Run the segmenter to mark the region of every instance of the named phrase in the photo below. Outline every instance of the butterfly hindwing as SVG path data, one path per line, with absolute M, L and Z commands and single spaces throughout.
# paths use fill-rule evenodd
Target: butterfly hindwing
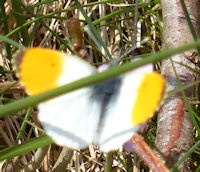
M 90 93 L 87 87 L 86 89 L 82 89 L 60 96 L 59 97 L 40 104 L 39 109 L 38 118 L 42 123 L 45 130 L 48 135 L 52 137 L 55 142 L 60 145 L 64 145 L 73 148 L 84 148 L 91 144 L 92 144 L 92 140 L 95 134 L 96 127 L 98 118 L 97 117 L 98 113 L 98 109 L 96 109 L 97 113 L 95 115 L 95 106 L 94 102 L 91 102 L 89 98 L 91 91 Z

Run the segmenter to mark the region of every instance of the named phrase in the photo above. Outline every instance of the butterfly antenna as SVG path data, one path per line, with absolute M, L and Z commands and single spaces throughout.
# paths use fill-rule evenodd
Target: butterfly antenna
M 137 48 L 138 48 L 137 45 L 135 45 L 132 47 L 127 51 L 120 57 L 121 59 L 125 57 L 132 52 Z M 149 37 L 145 37 L 140 43 L 141 45 L 145 43 L 149 40 Z

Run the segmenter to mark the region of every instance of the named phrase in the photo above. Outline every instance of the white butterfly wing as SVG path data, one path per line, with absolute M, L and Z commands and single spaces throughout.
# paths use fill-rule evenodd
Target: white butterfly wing
M 94 102 L 90 101 L 91 93 L 91 87 L 86 87 L 88 88 L 83 88 L 78 90 L 55 98 L 46 102 L 39 104 L 39 112 L 38 117 L 42 124 L 47 134 L 52 137 L 55 142 L 60 145 L 64 145 L 73 148 L 84 148 L 91 144 L 94 137 L 99 117 L 99 105 Z M 96 69 L 87 63 L 76 57 L 69 56 L 64 60 L 63 69 L 63 73 L 58 80 L 60 86 L 61 85 L 66 84 L 89 75 L 96 73 Z
M 160 100 L 159 97 L 163 90 L 164 85 L 160 76 L 156 79 L 152 79 L 152 82 L 160 81 L 160 85 L 154 89 L 149 79 L 146 80 L 146 73 L 152 73 L 153 69 L 152 65 L 147 65 L 106 82 L 88 87 L 82 88 L 39 104 L 39 110 L 38 117 L 42 124 L 46 132 L 57 144 L 74 148 L 84 148 L 93 143 L 96 143 L 100 145 L 101 150 L 108 151 L 119 148 L 127 140 L 137 131 L 138 125 L 147 120 L 150 115 L 148 112 L 153 113 Z M 74 81 L 93 74 L 96 73 L 96 69 L 86 62 L 74 56 L 70 56 L 56 51 L 42 48 L 33 48 L 27 50 L 20 56 L 16 58 L 16 62 L 20 78 L 26 89 L 31 94 L 38 94 Z M 151 97 L 155 94 L 155 100 L 153 108 L 147 104 L 150 99 L 146 100 L 144 95 Z M 144 108 L 148 108 L 148 111 L 140 111 L 143 107 L 144 102 Z M 149 95 L 149 88 L 153 92 Z M 144 89 L 144 94 L 137 94 L 143 91 Z M 142 99 L 141 103 L 138 99 Z
M 38 117 L 42 124 L 47 134 L 52 137 L 55 142 L 60 145 L 64 145 L 73 148 L 84 148 L 91 144 L 94 136 L 98 120 L 98 113 L 99 115 L 98 109 L 94 103 L 90 101 L 88 97 L 91 93 L 87 87 L 86 89 L 82 89 L 59 97 L 40 104 L 39 107 L 39 112 Z
M 101 134 L 99 139 L 100 149 L 106 152 L 110 150 L 119 148 L 121 146 L 137 131 L 139 126 L 141 122 L 137 122 L 134 124 L 138 117 L 143 115 L 147 112 L 137 113 L 132 114 L 135 107 L 135 103 L 138 99 L 139 91 L 143 91 L 138 88 L 147 84 L 147 92 L 152 92 L 152 85 L 149 81 L 142 84 L 146 74 L 148 73 L 152 73 L 154 67 L 150 64 L 129 72 L 128 72 L 121 77 L 121 82 L 120 89 L 116 97 L 115 101 L 110 102 L 108 109 L 105 115 L 104 125 L 103 125 Z M 159 101 L 154 103 L 155 104 L 150 114 L 145 114 L 144 118 L 142 122 L 144 122 L 150 118 L 158 106 Z M 142 103 L 142 108 L 148 108 L 148 98 L 146 99 L 144 98 L 141 103 Z M 160 81 L 163 82 L 162 78 L 158 75 L 158 83 Z M 159 89 L 157 94 L 161 93 Z M 149 85 L 150 87 L 148 91 Z M 163 87 L 161 90 L 163 91 Z M 151 97 L 151 99 L 153 98 L 155 97 Z M 134 118 L 134 122 L 133 119 L 131 119 Z
M 134 75 L 134 79 L 138 82 L 134 82 L 133 86 L 130 84 L 132 80 L 131 76 L 125 76 L 125 78 L 122 78 L 121 89 L 120 87 L 119 93 L 116 98 L 116 101 L 109 104 L 109 108 L 105 116 L 105 120 L 100 139 L 100 146 L 101 150 L 106 151 L 113 150 L 111 149 L 116 149 L 123 145 L 123 143 L 127 141 L 137 130 L 137 126 L 133 125 L 130 120 L 131 108 L 133 105 L 134 99 L 136 98 L 135 91 L 137 89 L 138 83 L 141 79 L 136 75 Z
M 38 107 L 39 109 L 38 117 L 42 124 L 46 132 L 56 143 L 74 148 L 83 148 L 87 146 L 91 143 L 95 133 L 95 128 L 97 124 L 99 118 L 98 117 L 99 112 L 96 104 L 90 101 L 89 97 L 91 97 L 91 92 L 89 87 L 87 87 L 52 99 L 45 102 L 40 103 Z M 48 49 L 42 48 L 31 48 L 26 50 L 17 56 L 14 60 L 21 81 L 29 94 L 38 94 L 42 92 L 47 91 L 60 86 L 74 81 L 79 79 L 96 73 L 96 68 L 79 58 L 75 56 L 71 56 L 60 52 Z M 97 114 L 96 116 L 93 114 Z

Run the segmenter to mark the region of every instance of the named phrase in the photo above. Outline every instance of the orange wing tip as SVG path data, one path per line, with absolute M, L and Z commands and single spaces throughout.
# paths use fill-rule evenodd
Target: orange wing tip
M 17 71 L 17 75 L 20 79 L 28 94 L 32 95 L 37 94 L 48 91 L 57 87 L 74 81 L 86 76 L 96 73 L 96 68 L 90 65 L 90 64 L 76 56 L 67 54 L 57 51 L 45 48 L 40 48 L 30 48 L 17 55 L 13 60 L 15 64 Z
M 143 123 L 147 121 L 150 117 L 152 117 L 154 113 L 158 108 L 159 107 L 164 95 L 165 87 L 165 81 L 163 77 L 159 74 L 155 72 L 151 73 L 144 74 L 144 76 L 138 88 L 137 93 L 136 101 L 134 102 L 132 111 L 131 116 L 131 120 L 134 125 L 138 125 Z
M 54 88 L 57 86 L 56 82 L 58 78 L 62 73 L 62 63 L 64 55 L 60 52 L 49 49 L 43 48 L 30 48 L 20 53 L 15 57 L 14 62 L 15 63 L 18 74 L 17 74 L 19 77 L 27 92 L 27 93 L 32 94 L 37 94 Z

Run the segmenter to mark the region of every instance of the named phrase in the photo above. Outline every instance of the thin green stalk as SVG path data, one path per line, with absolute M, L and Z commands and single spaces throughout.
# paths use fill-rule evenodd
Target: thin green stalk
M 193 124 L 198 132 L 199 135 L 200 133 L 200 129 L 197 121 L 195 117 L 196 115 L 190 104 L 184 91 L 185 90 L 181 90 L 181 94 L 185 103 L 185 105 L 190 115 L 190 117 L 192 121 Z M 179 85 L 179 86 L 183 86 L 183 84 L 181 82 L 179 77 L 177 73 L 173 62 L 171 58 L 170 58 L 173 69 L 175 73 L 176 79 L 177 77 L 177 81 Z
M 22 144 L 19 144 L 9 148 L 4 149 L 0 151 L 0 161 L 3 160 L 15 157 L 15 156 L 19 156 L 26 153 L 31 151 L 32 150 L 49 145 L 50 144 L 53 142 L 50 137 L 49 137 L 46 135 L 42 135 L 42 136 L 32 139 Z
M 20 50 L 26 49 L 24 48 L 26 47 L 22 44 L 12 40 L 12 39 L 7 38 L 6 36 L 0 35 L 0 42 L 4 42 L 18 48 Z
M 1 15 L 0 19 L 0 23 L 2 23 L 4 27 L 4 33 L 5 35 L 9 33 L 8 22 L 7 23 L 8 19 L 8 15 L 7 17 L 5 10 L 5 6 L 4 5 L 6 0 L 1 0 L 0 3 L 0 17 Z M 11 58 L 11 49 L 9 44 L 6 44 L 6 48 L 8 60 L 9 59 Z
M 199 146 L 200 148 L 200 140 L 185 154 L 178 162 L 175 163 L 173 167 L 170 171 L 172 172 L 176 172 L 179 165 L 185 161 Z
M 108 57 L 108 59 L 112 59 L 111 55 L 108 49 L 106 44 L 105 43 L 102 39 L 100 35 L 97 30 L 93 24 L 91 20 L 87 15 L 87 14 L 83 8 L 83 6 L 77 1 L 79 0 L 75 0 L 76 5 L 78 10 L 80 10 L 85 19 L 89 26 L 89 30 L 90 28 L 96 38 L 99 42 L 102 47 L 103 47 L 105 52 Z
M 113 151 L 109 152 L 108 152 L 106 157 L 105 168 L 105 172 L 111 172 L 112 171 L 113 157 Z
M 19 139 L 21 139 L 23 133 L 27 125 L 26 121 L 28 120 L 31 114 L 32 110 L 32 108 L 29 108 L 27 111 L 22 124 L 17 136 L 17 139 L 16 139 L 18 143 Z
M 195 41 L 196 39 L 197 41 L 198 37 L 194 27 L 189 14 L 185 3 L 184 0 L 180 0 L 180 1 L 184 14 L 189 27 L 192 35 Z M 197 47 L 198 53 L 200 56 L 200 47 Z
M 119 66 L 117 66 L 103 72 L 87 77 L 81 79 L 65 85 L 50 91 L 42 93 L 38 95 L 27 97 L 14 102 L 10 103 L 6 105 L 1 105 L 0 108 L 0 117 L 5 117 L 3 116 L 9 115 L 21 109 L 34 106 L 41 102 L 55 97 L 80 88 L 94 84 L 98 83 L 117 76 L 118 75 L 126 72 L 133 69 L 149 63 L 153 63 L 155 62 L 171 56 L 172 55 L 189 49 L 194 48 L 200 44 L 200 40 L 190 44 L 173 49 L 167 50 L 168 51 L 159 52 L 155 54 L 141 60 L 139 60 Z
M 46 14 L 47 15 L 38 16 L 38 17 L 26 22 L 26 23 L 23 24 L 9 32 L 8 34 L 1 38 L 0 36 L 0 42 L 4 41 L 5 39 L 18 32 L 22 30 L 21 29 L 27 28 L 28 26 L 35 22 L 38 22 L 44 18 L 53 18 L 54 16 L 55 15 L 62 12 L 67 12 L 68 10 L 72 10 L 72 8 L 71 8 L 67 10 L 65 9 L 61 10 Z
M 23 5 L 21 0 L 12 0 L 12 7 L 15 18 L 17 22 L 17 26 L 21 26 L 25 24 L 26 23 L 26 19 L 24 13 L 24 8 L 22 8 Z M 22 28 L 21 27 L 20 32 L 23 40 L 23 44 L 26 46 L 30 45 L 29 44 L 29 39 L 28 28 L 26 27 Z

